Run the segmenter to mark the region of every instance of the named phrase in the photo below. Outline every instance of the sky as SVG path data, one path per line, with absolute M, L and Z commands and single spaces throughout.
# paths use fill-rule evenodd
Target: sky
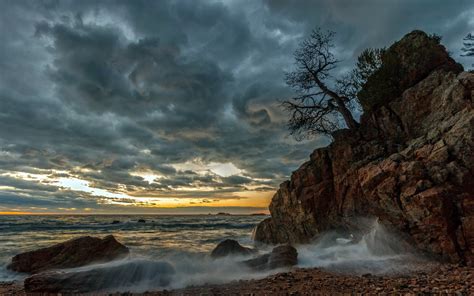
M 314 149 L 329 144 L 328 139 L 320 137 L 298 142 L 290 136 L 286 125 L 287 115 L 280 109 L 279 102 L 293 94 L 284 82 L 284 73 L 293 67 L 293 52 L 312 29 L 319 27 L 336 32 L 334 53 L 340 61 L 336 75 L 351 69 L 357 56 L 364 48 L 388 46 L 412 30 L 419 29 L 438 34 L 454 58 L 465 65 L 473 64 L 474 60 L 460 57 L 462 38 L 474 29 L 474 1 L 413 0 L 381 0 L 259 1 L 255 0 L 213 1 L 86 1 L 46 1 L 0 0 L 0 213 L 145 213 L 156 214 L 225 212 L 238 213 L 264 212 L 278 186 L 307 159 Z

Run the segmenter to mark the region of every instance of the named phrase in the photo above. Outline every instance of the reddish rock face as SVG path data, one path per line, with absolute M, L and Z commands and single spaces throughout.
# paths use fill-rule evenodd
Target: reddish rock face
M 35 273 L 47 270 L 78 267 L 97 262 L 104 262 L 127 256 L 129 252 L 128 248 L 120 243 L 111 235 L 102 239 L 88 236 L 74 239 L 48 247 L 33 251 L 22 253 L 14 256 L 8 268 L 18 272 Z
M 259 224 L 255 232 L 255 239 L 267 243 L 302 243 L 310 241 L 323 231 L 339 227 L 352 228 L 351 217 L 360 216 L 378 217 L 380 222 L 404 234 L 408 241 L 420 249 L 448 260 L 474 265 L 474 74 L 463 72 L 459 74 L 444 70 L 437 70 L 411 88 L 407 89 L 401 97 L 369 114 L 363 114 L 359 130 L 343 130 L 335 134 L 333 143 L 328 147 L 315 150 L 308 161 L 292 174 L 291 180 L 281 184 L 269 207 L 272 216 Z

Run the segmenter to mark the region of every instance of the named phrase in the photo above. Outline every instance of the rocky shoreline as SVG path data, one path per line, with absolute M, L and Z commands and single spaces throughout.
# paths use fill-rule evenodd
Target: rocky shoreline
M 420 266 L 418 270 L 409 274 L 387 275 L 375 275 L 367 274 L 358 276 L 331 272 L 323 269 L 313 268 L 293 268 L 289 271 L 272 275 L 262 279 L 254 280 L 237 281 L 219 285 L 206 285 L 189 287 L 177 290 L 152 291 L 138 294 L 124 293 L 106 293 L 93 295 L 136 295 L 157 296 L 180 295 L 320 295 L 365 294 L 380 295 L 394 294 L 413 295 L 426 294 L 463 295 L 474 295 L 474 269 L 457 265 L 429 263 L 424 266 Z M 31 295 L 26 293 L 20 283 L 0 283 L 0 295 L 24 296 Z
M 12 258 L 11 268 L 27 267 L 20 262 L 34 257 L 38 262 L 31 261 L 33 270 L 42 270 L 29 276 L 22 282 L 0 282 L 0 295 L 24 296 L 29 295 L 141 295 L 154 296 L 177 295 L 320 295 L 358 294 L 433 294 L 474 295 L 474 268 L 466 266 L 430 261 L 423 259 L 401 263 L 405 268 L 381 274 L 355 273 L 343 268 L 338 271 L 333 268 L 303 268 L 295 267 L 298 263 L 298 252 L 294 247 L 287 245 L 276 246 L 270 253 L 259 253 L 257 249 L 243 247 L 235 240 L 223 240 L 209 255 L 213 260 L 229 256 L 251 256 L 251 259 L 234 261 L 236 265 L 246 266 L 249 270 L 261 270 L 279 272 L 261 279 L 240 280 L 222 284 L 211 284 L 205 281 L 201 285 L 172 290 L 160 290 L 168 286 L 170 279 L 163 278 L 163 274 L 172 275 L 175 269 L 164 272 L 163 265 L 156 269 L 150 269 L 156 277 L 148 280 L 159 281 L 167 280 L 162 284 L 156 284 L 151 291 L 140 293 L 128 293 L 126 288 L 117 289 L 123 292 L 113 292 L 123 281 L 129 281 L 130 286 L 141 283 L 135 281 L 148 277 L 149 273 L 140 274 L 140 270 L 154 264 L 164 264 L 120 258 L 128 253 L 128 249 L 115 240 L 113 236 L 108 236 L 103 239 L 91 237 L 81 237 L 49 247 L 20 254 Z M 84 242 L 96 242 L 89 245 L 89 250 L 114 251 L 118 257 L 110 262 L 119 263 L 106 268 L 100 267 L 77 271 L 54 269 L 48 271 L 46 265 L 42 266 L 38 263 L 55 262 L 56 266 L 90 264 L 84 260 Z M 382 264 L 390 265 L 396 262 L 388 260 Z M 103 261 L 108 258 L 95 256 L 97 260 Z M 131 277 L 123 277 L 124 270 Z M 48 255 L 53 256 L 48 260 L 42 260 Z M 81 246 L 79 254 L 76 243 Z M 97 292 L 105 290 L 112 293 Z
M 164 261 L 147 260 L 130 257 L 128 248 L 109 235 L 103 238 L 91 237 L 80 237 L 44 248 L 19 254 L 13 257 L 8 269 L 20 271 L 27 275 L 23 281 L 0 283 L 0 295 L 26 296 L 27 295 L 146 295 L 150 296 L 179 295 L 335 295 L 351 293 L 372 294 L 437 294 L 474 295 L 474 268 L 457 264 L 439 263 L 408 252 L 409 257 L 388 257 L 378 263 L 385 265 L 385 272 L 369 269 L 373 274 L 349 269 L 353 262 L 346 266 L 319 268 L 306 268 L 296 267 L 301 263 L 298 252 L 304 250 L 304 246 L 298 246 L 299 250 L 289 245 L 279 245 L 270 250 L 245 247 L 234 240 L 228 239 L 221 242 L 207 255 L 210 260 L 232 259 L 233 269 L 250 272 L 262 272 L 254 275 L 256 279 L 236 280 L 223 284 L 211 284 L 216 282 L 214 278 L 207 278 L 197 285 L 174 290 L 165 290 L 172 282 L 176 272 L 174 266 Z M 364 236 L 356 235 L 352 240 L 348 239 L 339 242 L 339 247 L 359 246 L 369 242 L 367 238 L 387 240 L 382 230 L 376 227 L 372 236 L 370 232 Z M 139 286 L 144 282 L 154 283 L 141 293 L 128 293 L 130 288 Z M 325 255 L 315 253 L 311 256 L 319 257 Z M 384 245 L 375 245 L 371 248 L 376 248 Z M 259 278 L 272 273 L 276 273 L 263 278 Z
M 145 286 L 150 288 L 157 289 L 168 287 L 172 282 L 174 277 L 177 272 L 174 266 L 165 260 L 157 260 L 138 258 L 129 255 L 129 249 L 114 238 L 113 234 L 102 238 L 86 236 L 73 239 L 47 247 L 18 254 L 13 257 L 7 268 L 12 271 L 21 273 L 25 276 L 23 282 L 7 283 L 2 284 L 6 289 L 10 289 L 8 293 L 45 294 L 68 294 L 95 293 L 99 291 L 126 291 L 131 288 Z M 255 248 L 242 247 L 236 240 L 226 239 L 218 244 L 208 256 L 213 261 L 233 257 L 232 266 L 237 270 L 242 270 L 248 273 L 287 269 L 298 264 L 298 251 L 291 245 L 280 245 L 275 247 L 269 252 L 263 252 Z
M 208 276 L 202 280 L 202 285 L 175 290 L 159 290 L 169 286 L 177 269 L 168 262 L 130 258 L 129 249 L 110 236 L 104 238 L 82 237 L 41 249 L 15 255 L 8 269 L 29 274 L 23 283 L 0 283 L 0 295 L 54 295 L 58 293 L 108 295 L 94 292 L 119 290 L 123 291 L 149 280 L 154 291 L 136 295 L 294 295 L 383 294 L 437 294 L 474 295 L 474 74 L 463 71 L 440 44 L 435 48 L 428 63 L 422 67 L 406 61 L 416 61 L 430 37 L 423 32 L 414 31 L 387 49 L 400 57 L 400 65 L 407 74 L 406 88 L 401 96 L 362 116 L 360 126 L 353 130 L 342 130 L 337 132 L 331 145 L 315 150 L 308 161 L 292 174 L 291 179 L 281 184 L 270 205 L 271 217 L 264 220 L 255 228 L 255 240 L 275 247 L 270 251 L 244 247 L 234 240 L 224 240 L 208 256 L 213 263 L 221 264 L 218 258 L 234 256 L 231 267 L 231 279 L 236 279 L 237 269 L 251 277 L 258 271 L 261 277 L 272 272 L 287 270 L 261 279 L 235 281 L 225 284 L 211 284 L 214 279 Z M 311 243 L 328 233 L 336 230 L 346 235 L 338 237 L 331 247 L 364 246 L 368 251 L 362 254 L 372 258 L 379 253 L 386 255 L 411 254 L 410 258 L 400 264 L 407 269 L 387 273 L 376 273 L 376 269 L 367 269 L 374 274 L 355 273 L 343 265 L 341 274 L 332 269 L 294 267 L 299 263 L 297 245 Z M 353 248 L 349 260 L 351 264 L 359 264 L 360 249 Z M 415 254 L 425 254 L 446 263 L 418 260 Z M 310 254 L 314 257 L 327 255 L 322 248 Z M 378 263 L 390 266 L 394 261 L 386 260 Z M 328 259 L 335 261 L 339 257 L 331 253 Z M 391 251 L 383 254 L 385 246 Z M 92 265 L 105 262 L 112 264 Z M 397 236 L 385 235 L 394 232 Z
M 386 101 L 379 107 L 364 113 L 357 128 L 340 130 L 334 134 L 334 140 L 329 146 L 317 149 L 311 154 L 310 159 L 292 174 L 291 179 L 282 183 L 273 198 L 269 207 L 271 215 L 256 227 L 255 240 L 270 244 L 285 243 L 307 243 L 327 231 L 336 229 L 356 230 L 361 226 L 354 222 L 354 217 L 376 217 L 381 224 L 400 234 L 404 241 L 417 249 L 451 262 L 474 266 L 474 73 L 462 71 L 462 67 L 453 60 L 441 44 L 426 52 L 431 39 L 426 33 L 414 30 L 386 50 L 397 57 L 397 67 L 406 71 L 403 92 L 399 97 Z M 426 58 L 426 63 L 417 63 L 420 57 Z
M 409 275 L 376 276 L 368 274 L 360 276 L 340 274 L 315 268 L 305 269 L 297 268 L 291 271 L 270 276 L 260 280 L 241 281 L 222 285 L 212 285 L 197 287 L 190 287 L 185 289 L 173 291 L 165 291 L 153 293 L 145 293 L 144 295 L 156 296 L 175 295 L 313 295 L 370 294 L 374 295 L 399 294 L 409 295 L 428 294 L 472 295 L 474 291 L 474 269 L 452 265 L 429 265 L 414 273 Z

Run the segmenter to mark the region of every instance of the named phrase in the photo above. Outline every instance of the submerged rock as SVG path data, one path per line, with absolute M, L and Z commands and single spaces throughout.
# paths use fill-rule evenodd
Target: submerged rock
M 355 130 L 341 130 L 334 134 L 334 140 L 328 147 L 317 149 L 312 153 L 309 160 L 293 173 L 290 180 L 281 184 L 270 205 L 271 218 L 267 218 L 256 227 L 254 239 L 268 243 L 302 243 L 309 242 L 323 232 L 336 228 L 352 229 L 360 227 L 354 221 L 354 216 L 379 217 L 379 222 L 398 232 L 418 249 L 453 262 L 474 264 L 474 73 L 451 71 L 441 67 L 441 61 L 434 72 L 432 66 L 425 72 L 418 68 L 410 77 L 412 86 L 404 91 L 402 95 L 362 116 L 360 127 Z M 405 41 L 410 41 L 413 34 Z
M 292 246 L 288 245 L 276 246 L 278 247 L 273 248 L 272 252 L 257 257 L 249 260 L 243 261 L 242 263 L 247 266 L 253 269 L 258 270 L 268 270 L 286 267 L 290 267 L 296 265 L 298 262 L 297 258 L 298 254 L 296 249 Z
M 48 247 L 32 251 L 19 254 L 13 257 L 11 262 L 8 266 L 8 269 L 19 272 L 34 273 L 46 270 L 77 267 L 98 262 L 105 262 L 124 257 L 129 254 L 128 248 L 120 243 L 111 234 L 102 239 L 94 237 L 87 236 L 74 239 Z
M 116 262 L 110 265 L 104 264 L 63 271 L 52 271 L 37 274 L 25 279 L 24 284 L 25 291 L 28 293 L 82 293 L 106 291 L 122 291 L 155 289 L 169 285 L 175 272 L 174 266 L 166 262 L 155 262 L 143 260 Z
M 249 248 L 241 246 L 237 241 L 230 239 L 226 239 L 218 244 L 214 249 L 211 254 L 212 259 L 213 258 L 218 258 L 227 256 L 232 255 L 250 255 L 256 252 L 256 250 Z

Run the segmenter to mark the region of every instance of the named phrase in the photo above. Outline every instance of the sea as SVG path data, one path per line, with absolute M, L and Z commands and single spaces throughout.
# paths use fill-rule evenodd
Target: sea
M 74 238 L 87 235 L 101 237 L 112 234 L 120 242 L 129 247 L 132 258 L 146 258 L 156 260 L 172 260 L 178 258 L 186 258 L 192 262 L 207 256 L 218 243 L 225 239 L 235 239 L 245 246 L 252 246 L 252 231 L 259 222 L 267 217 L 263 215 L 63 215 L 59 216 L 47 215 L 6 215 L 0 217 L 0 281 L 9 281 L 21 278 L 24 275 L 11 272 L 5 268 L 15 254 L 45 247 Z M 142 219 L 146 222 L 138 222 Z
M 130 249 L 130 257 L 121 261 L 96 265 L 86 268 L 103 270 L 110 274 L 108 286 L 119 292 L 129 291 L 138 292 L 153 290 L 182 288 L 190 285 L 217 284 L 229 282 L 235 280 L 261 278 L 283 270 L 252 271 L 238 262 L 249 258 L 238 257 L 230 257 L 214 260 L 208 255 L 223 239 L 234 239 L 244 246 L 254 247 L 252 236 L 255 226 L 268 216 L 262 215 L 96 215 L 65 215 L 59 216 L 45 215 L 0 216 L 0 282 L 22 280 L 28 275 L 8 271 L 6 267 L 15 254 L 53 245 L 74 238 L 87 235 L 101 237 L 112 235 Z M 374 219 L 369 230 L 361 236 L 349 233 L 329 232 L 321 234 L 319 239 L 309 244 L 297 246 L 299 267 L 318 267 L 340 272 L 381 274 L 406 271 L 412 268 L 408 263 L 414 264 L 421 257 L 399 245 L 399 238 L 388 231 Z M 260 255 L 270 251 L 272 246 L 258 245 Z M 143 281 L 130 283 L 129 278 L 136 279 L 138 274 Z M 124 279 L 117 279 L 116 270 Z M 119 287 L 116 282 L 129 284 Z M 113 269 L 115 273 L 107 272 Z M 77 272 L 85 271 L 80 268 Z

